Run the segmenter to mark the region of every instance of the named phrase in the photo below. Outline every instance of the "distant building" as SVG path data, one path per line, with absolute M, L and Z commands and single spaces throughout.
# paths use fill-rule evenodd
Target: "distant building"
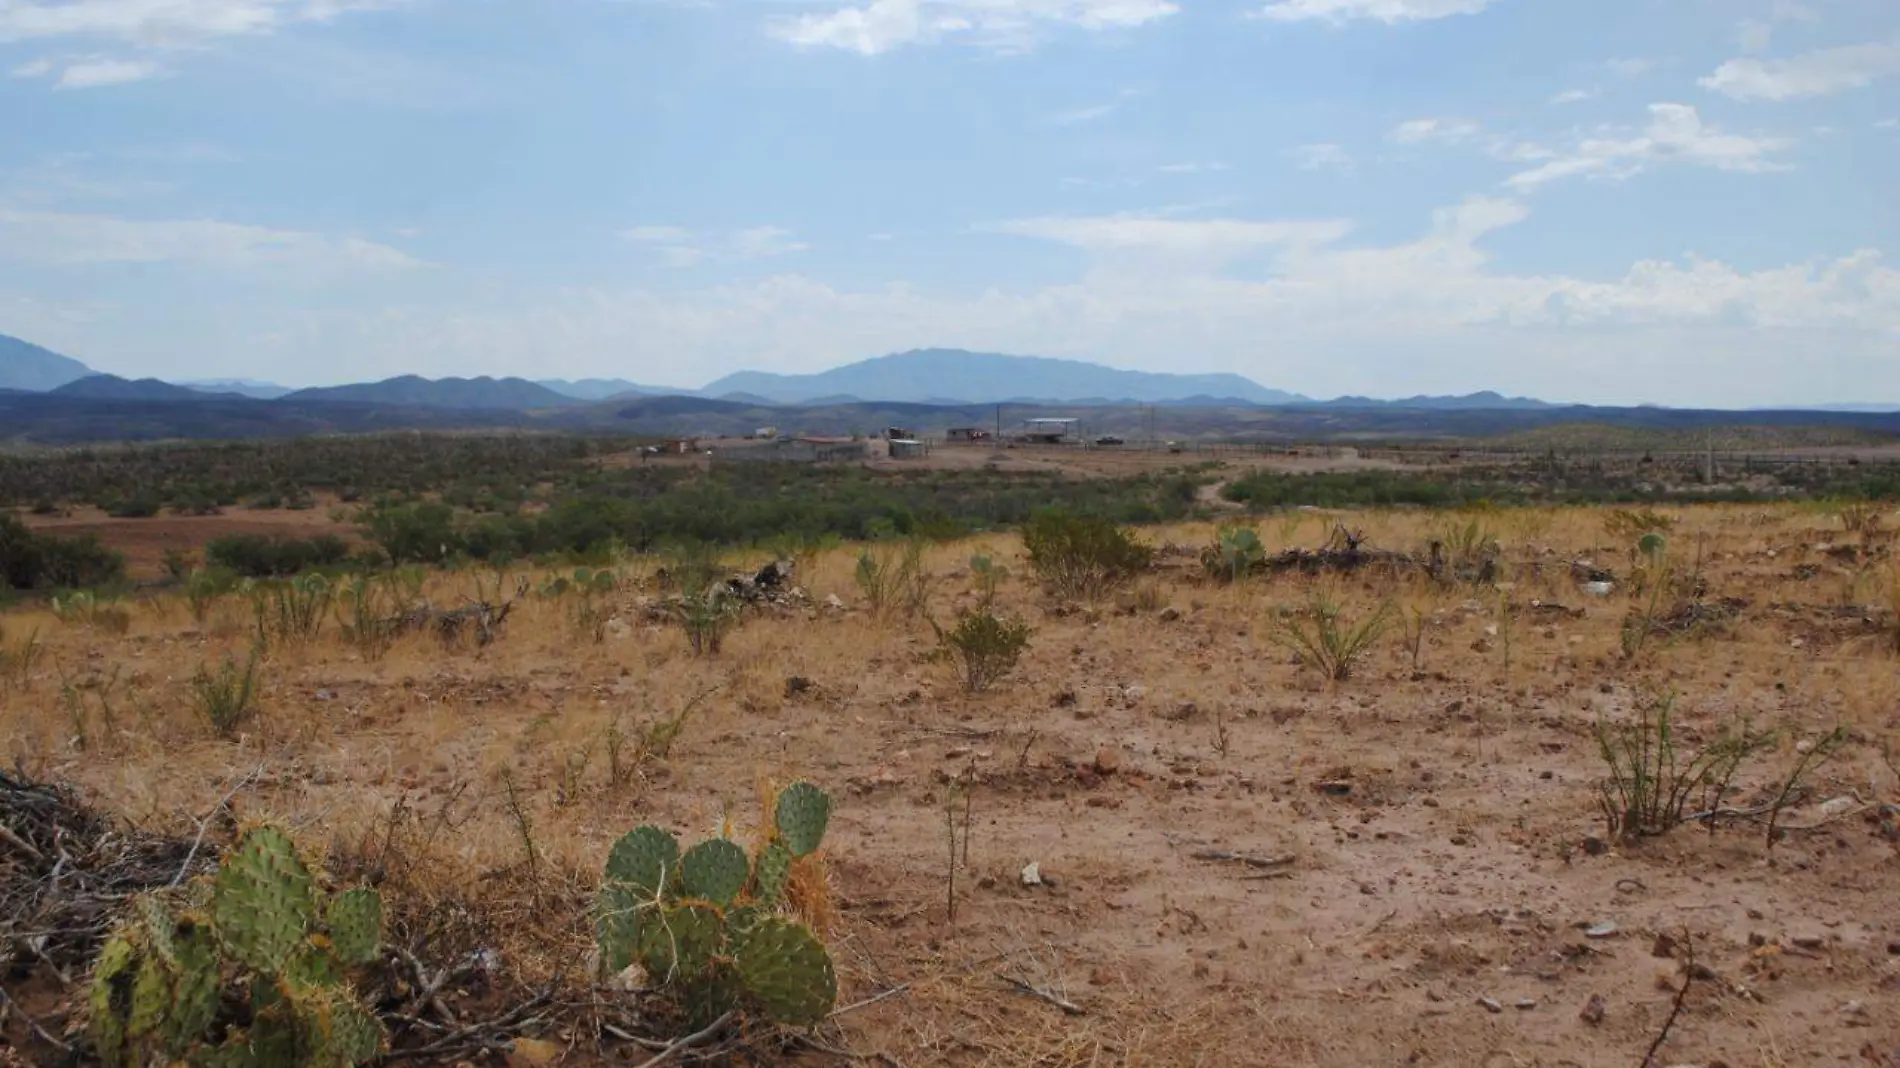
M 798 438 L 782 438 L 754 443 L 722 447 L 712 450 L 713 459 L 722 462 L 757 462 L 814 463 L 859 461 L 868 458 L 868 447 L 864 442 L 843 438 L 802 437 Z
M 1023 428 L 1014 434 L 1014 440 L 1028 444 L 1066 444 L 1076 440 L 1080 420 L 1073 418 L 1034 418 L 1024 421 Z
M 889 441 L 889 455 L 892 460 L 920 459 L 927 455 L 927 448 L 924 443 L 918 440 L 897 438 Z
M 760 440 L 776 440 L 779 436 L 779 432 L 777 427 L 759 427 L 754 433 L 753 438 Z
M 962 443 L 988 442 L 993 440 L 994 436 L 990 430 L 979 428 L 951 428 L 946 433 L 946 439 L 951 442 Z

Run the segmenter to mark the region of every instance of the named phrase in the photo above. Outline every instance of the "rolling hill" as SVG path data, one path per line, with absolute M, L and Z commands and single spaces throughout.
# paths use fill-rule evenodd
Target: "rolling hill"
M 194 401 L 206 395 L 198 391 L 151 378 L 132 380 L 109 374 L 93 374 L 70 382 L 49 391 L 53 395 L 74 398 L 104 400 Z
M 12 336 L 0 334 L 0 388 L 36 392 L 49 391 L 94 373 L 83 363 Z
M 413 375 L 406 375 L 377 382 L 297 390 L 277 399 L 298 404 L 343 402 L 461 410 L 501 410 L 524 411 L 575 406 L 583 402 L 521 378 L 446 378 L 432 380 Z

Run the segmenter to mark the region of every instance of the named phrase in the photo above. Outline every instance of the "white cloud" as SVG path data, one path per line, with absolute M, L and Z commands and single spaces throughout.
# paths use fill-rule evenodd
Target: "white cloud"
M 1404 121 L 1387 133 L 1390 140 L 1403 144 L 1441 143 L 1446 144 L 1458 144 L 1470 141 L 1480 133 L 1480 125 L 1470 119 L 1429 117 Z
M 1104 118 L 1116 111 L 1116 105 L 1106 104 L 1064 111 L 1050 116 L 1049 121 L 1055 125 L 1073 125 L 1087 123 Z
M 1864 87 L 1881 78 L 1900 74 L 1900 41 L 1857 44 L 1815 51 L 1784 59 L 1736 58 L 1723 63 L 1711 74 L 1698 80 L 1701 86 L 1736 99 L 1777 101 L 1808 96 L 1827 95 Z
M 1278 21 L 1324 20 L 1343 23 L 1354 19 L 1375 20 L 1389 24 L 1436 19 L 1478 13 L 1500 0 L 1277 0 L 1260 11 L 1257 16 Z
M 51 73 L 56 69 L 56 64 L 49 59 L 37 59 L 15 67 L 9 72 L 13 77 L 22 78 L 35 78 L 42 77 Z
M 150 46 L 194 45 L 222 37 L 267 33 L 292 23 L 327 21 L 343 13 L 387 6 L 392 0 L 67 0 L 58 3 L 41 0 L 11 0 L 0 5 L 0 42 L 71 37 L 109 38 Z
M 1163 165 L 1157 168 L 1159 173 L 1174 175 L 1179 175 L 1226 172 L 1232 169 L 1229 164 L 1221 162 L 1208 162 L 1193 161 Z
M 805 14 L 776 20 L 770 24 L 771 32 L 796 46 L 834 48 L 872 56 L 904 46 L 961 40 L 1003 51 L 1026 50 L 1049 30 L 1066 27 L 1092 31 L 1139 27 L 1177 13 L 1181 6 L 1171 0 L 873 0 L 863 6 L 839 8 L 825 14 Z
M 1556 105 L 1570 104 L 1590 100 L 1601 94 L 1599 89 L 1592 87 L 1566 90 L 1555 94 L 1549 99 L 1549 103 Z
M 0 209 L 0 257 L 31 264 L 73 266 L 138 263 L 174 263 L 226 268 L 256 268 L 276 266 L 356 270 L 392 270 L 418 266 L 421 262 L 396 248 L 352 237 L 334 237 L 305 231 L 283 230 L 212 220 L 135 220 L 103 215 Z
M 55 88 L 68 89 L 102 87 L 126 84 L 151 78 L 160 74 L 163 70 L 157 63 L 146 61 L 131 61 L 102 58 L 76 62 L 64 68 L 55 83 Z
M 1562 399 L 1754 404 L 1900 393 L 1900 367 L 1890 357 L 1900 329 L 1900 275 L 1871 250 L 1748 272 L 1708 259 L 1644 260 L 1598 277 L 1499 271 L 1484 246 L 1487 236 L 1527 220 L 1528 208 L 1510 199 L 1475 198 L 1437 211 L 1421 235 L 1395 244 L 1353 247 L 1344 222 L 1106 216 L 1019 220 L 998 230 L 1081 249 L 1090 265 L 1076 280 L 1017 290 L 991 288 L 965 296 L 933 293 L 902 283 L 846 290 L 800 274 L 683 292 L 587 289 L 443 313 L 404 304 L 382 313 L 331 316 L 289 330 L 308 334 L 282 354 L 245 347 L 255 359 L 293 360 L 303 352 L 347 353 L 364 368 L 336 368 L 339 377 L 390 367 L 507 373 L 528 353 L 559 352 L 573 370 L 608 371 L 693 385 L 742 366 L 811 371 L 846 359 L 926 345 L 1084 357 L 1121 365 L 1178 369 L 1186 351 L 1196 370 L 1235 370 L 1270 384 L 1321 395 L 1496 388 Z M 1236 277 L 1225 268 L 1254 252 L 1274 253 L 1264 277 Z
M 791 231 L 776 226 L 764 226 L 719 233 L 703 234 L 676 226 L 646 225 L 622 230 L 620 236 L 624 239 L 651 249 L 671 266 L 690 266 L 708 261 L 747 262 L 802 252 L 809 248 L 808 244 L 797 241 Z
M 1282 153 L 1302 170 L 1314 170 L 1331 169 L 1343 171 L 1352 170 L 1353 159 L 1342 146 L 1332 143 L 1316 143 L 1297 146 Z
M 1596 136 L 1584 138 L 1543 165 L 1511 176 L 1505 185 L 1523 191 L 1570 176 L 1624 180 L 1659 164 L 1680 163 L 1734 172 L 1757 172 L 1786 169 L 1774 156 L 1790 144 L 1785 139 L 1731 134 L 1703 123 L 1694 106 L 1662 102 L 1649 106 L 1650 122 L 1640 130 L 1604 130 Z

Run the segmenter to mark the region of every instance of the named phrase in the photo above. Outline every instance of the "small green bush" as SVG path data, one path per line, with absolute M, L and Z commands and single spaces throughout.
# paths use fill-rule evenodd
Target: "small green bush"
M 13 589 L 55 588 L 74 589 L 113 584 L 124 578 L 124 561 L 122 555 L 103 547 L 93 535 L 69 537 L 34 533 L 11 513 L 0 512 L 0 584 Z
M 235 534 L 213 539 L 206 547 L 206 558 L 210 563 L 244 576 L 259 578 L 290 576 L 311 568 L 332 567 L 344 564 L 350 557 L 349 545 L 336 535 L 324 534 L 305 539 L 256 534 Z
M 219 736 L 228 738 L 233 736 L 256 715 L 255 701 L 258 677 L 258 655 L 254 649 L 241 669 L 233 658 L 227 656 L 215 671 L 202 664 L 191 681 L 191 690 L 194 704 L 200 714 Z
M 1041 511 L 1023 527 L 1022 536 L 1033 569 L 1051 591 L 1064 598 L 1094 601 L 1124 584 L 1151 565 L 1154 550 L 1111 521 L 1099 517 L 1073 514 L 1059 509 Z
M 952 630 L 937 628 L 940 654 L 954 663 L 966 691 L 973 694 L 985 691 L 1013 670 L 1029 643 L 1033 629 L 1025 622 L 1000 618 L 986 609 L 963 615 Z
M 1395 610 L 1391 602 L 1385 602 L 1370 616 L 1357 622 L 1347 619 L 1339 603 L 1321 592 L 1312 594 L 1303 613 L 1288 616 L 1277 620 L 1271 637 L 1274 642 L 1293 651 L 1302 665 L 1319 671 L 1329 682 L 1340 682 L 1350 678 L 1358 663 L 1395 621 Z

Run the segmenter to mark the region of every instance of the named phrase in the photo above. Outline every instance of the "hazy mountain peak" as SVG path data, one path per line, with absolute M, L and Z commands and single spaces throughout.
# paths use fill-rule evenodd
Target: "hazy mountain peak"
M 49 391 L 94 373 L 88 366 L 79 361 L 15 337 L 0 334 L 0 388 L 42 392 Z

